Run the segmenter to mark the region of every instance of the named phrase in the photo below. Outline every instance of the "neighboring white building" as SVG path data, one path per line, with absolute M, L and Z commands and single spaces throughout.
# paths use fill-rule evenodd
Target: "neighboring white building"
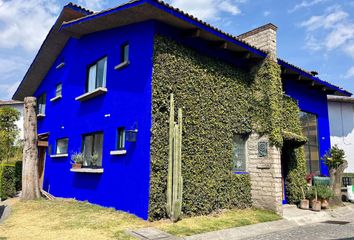
M 328 103 L 330 124 L 331 145 L 338 145 L 338 147 L 344 150 L 347 158 L 348 163 L 348 167 L 345 172 L 349 172 L 354 173 L 354 98 L 348 97 L 340 97 L 328 96 Z
M 20 117 L 19 121 L 16 122 L 16 124 L 18 127 L 20 131 L 19 135 L 19 139 L 23 140 L 23 102 L 19 101 L 15 101 L 11 100 L 5 101 L 0 100 L 0 108 L 7 107 L 11 107 L 19 111 L 20 113 Z

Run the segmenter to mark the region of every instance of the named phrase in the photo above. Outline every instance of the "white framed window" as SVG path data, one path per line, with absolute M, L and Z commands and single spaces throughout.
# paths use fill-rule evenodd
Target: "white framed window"
M 122 64 L 124 61 L 125 63 L 129 62 L 129 45 L 128 43 L 124 43 L 121 47 L 121 60 Z
M 56 86 L 55 98 L 56 97 L 62 96 L 62 83 L 58 83 Z
M 234 135 L 233 139 L 232 154 L 232 171 L 235 172 L 247 172 L 247 136 L 243 135 Z
M 118 138 L 117 141 L 117 150 L 121 150 L 125 149 L 125 128 L 121 127 L 122 128 L 118 128 L 117 133 Z
M 105 87 L 106 85 L 107 65 L 107 57 L 104 57 L 89 67 L 87 77 L 87 83 L 86 92 L 92 92 L 96 89 L 101 87 Z
M 102 165 L 102 160 L 103 140 L 103 133 L 101 132 L 97 132 L 95 133 L 83 135 L 83 147 L 84 161 L 83 166 L 90 167 L 101 167 Z
M 37 100 L 37 115 L 45 115 L 46 101 L 46 93 L 44 93 L 40 95 Z
M 64 154 L 68 154 L 68 140 L 70 139 L 66 138 L 60 138 L 62 139 L 57 139 L 56 144 L 56 149 L 55 154 L 57 155 Z

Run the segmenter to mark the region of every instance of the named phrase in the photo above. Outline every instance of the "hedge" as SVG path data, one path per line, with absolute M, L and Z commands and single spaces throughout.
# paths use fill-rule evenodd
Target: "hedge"
M 254 131 L 260 134 L 268 134 L 272 144 L 280 148 L 283 146 L 283 130 L 302 136 L 299 126 L 298 108 L 295 102 L 289 103 L 284 97 L 280 75 L 281 71 L 279 65 L 272 60 L 267 58 L 250 72 L 235 67 L 217 59 L 208 57 L 164 37 L 156 36 L 155 40 L 152 88 L 152 120 L 151 165 L 149 220 L 155 220 L 166 217 L 166 189 L 167 177 L 169 97 L 172 92 L 175 97 L 175 112 L 179 108 L 183 109 L 182 173 L 184 181 L 182 212 L 187 216 L 208 214 L 218 209 L 235 207 L 243 208 L 252 206 L 250 177 L 246 174 L 238 175 L 232 173 L 232 140 L 234 134 L 248 134 Z M 295 163 L 302 156 L 300 151 L 294 158 Z M 284 112 L 284 108 L 286 104 L 292 105 L 290 109 Z
M 21 190 L 22 186 L 22 161 L 19 161 L 14 164 L 0 164 L 0 198 L 3 200 L 7 199 L 7 198 L 15 196 L 16 192 Z
M 13 165 L 9 165 L 3 164 L 1 165 L 0 166 L 0 196 L 1 200 L 4 200 L 10 197 L 11 197 L 15 196 L 16 192 L 15 170 L 15 166 Z

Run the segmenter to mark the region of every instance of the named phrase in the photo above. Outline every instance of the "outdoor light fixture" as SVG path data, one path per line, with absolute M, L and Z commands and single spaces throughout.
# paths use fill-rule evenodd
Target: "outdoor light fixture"
M 137 123 L 133 124 L 136 126 L 132 128 L 134 129 L 128 130 L 126 130 L 126 140 L 129 142 L 136 142 L 138 130 L 137 125 Z

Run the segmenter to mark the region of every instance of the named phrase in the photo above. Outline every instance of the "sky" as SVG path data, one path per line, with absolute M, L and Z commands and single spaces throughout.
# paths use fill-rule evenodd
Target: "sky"
M 187 12 L 233 35 L 238 35 L 252 29 L 270 22 L 278 26 L 277 38 L 278 56 L 283 59 L 295 65 L 310 71 L 314 70 L 319 72 L 319 77 L 354 93 L 354 0 L 241 0 L 166 0 L 166 2 Z M 41 44 L 55 21 L 62 8 L 68 2 L 63 0 L 0 0 L 0 100 L 10 99 L 21 81 L 39 49 Z M 129 0 L 73 0 L 73 2 L 94 11 L 98 11 L 116 6 Z

